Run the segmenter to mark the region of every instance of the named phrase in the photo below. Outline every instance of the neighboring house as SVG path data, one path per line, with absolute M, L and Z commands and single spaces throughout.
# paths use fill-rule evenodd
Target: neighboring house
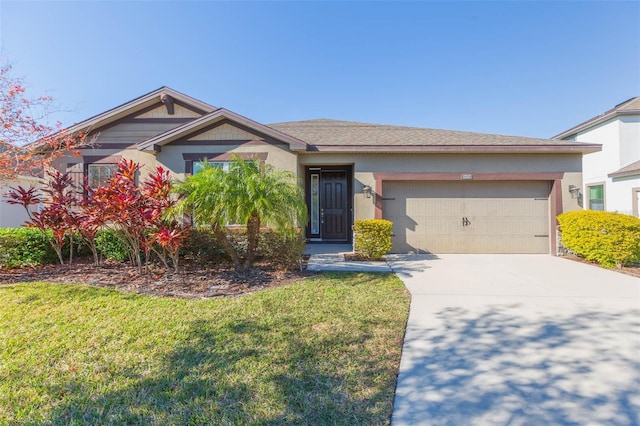
M 20 176 L 13 181 L 0 181 L 0 228 L 15 228 L 22 227 L 29 218 L 29 217 L 23 206 L 8 204 L 4 198 L 5 194 L 13 188 L 20 186 L 27 188 L 31 186 L 38 188 L 41 187 L 40 179 L 32 177 Z M 41 206 L 35 206 L 30 209 L 32 211 L 38 211 Z
M 393 252 L 424 251 L 439 253 L 556 253 L 556 214 L 580 208 L 577 201 L 570 196 L 569 186 L 582 186 L 581 165 L 582 154 L 600 150 L 600 145 L 519 137 L 329 120 L 325 119 L 264 125 L 223 108 L 214 107 L 166 87 L 163 87 L 71 127 L 70 131 L 88 131 L 96 136 L 94 148 L 83 150 L 81 157 L 71 157 L 57 165 L 96 185 L 108 177 L 122 157 L 144 164 L 142 176 L 160 165 L 168 169 L 178 178 L 191 174 L 203 159 L 213 162 L 227 162 L 233 153 L 245 158 L 255 158 L 294 173 L 304 186 L 310 219 L 304 233 L 311 242 L 352 242 L 352 221 L 359 219 L 385 218 L 394 221 Z
M 601 151 L 585 155 L 583 159 L 584 209 L 613 211 L 636 216 L 640 216 L 639 204 L 640 196 L 640 97 L 635 97 L 616 106 L 610 110 L 557 135 L 552 139 L 603 144 Z

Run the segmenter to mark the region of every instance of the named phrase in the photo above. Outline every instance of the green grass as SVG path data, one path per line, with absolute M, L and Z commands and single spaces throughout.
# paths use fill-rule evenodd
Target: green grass
M 0 424 L 349 424 L 385 424 L 389 422 L 404 330 L 410 299 L 401 282 L 391 274 L 324 274 L 293 284 L 234 299 L 206 300 L 184 300 L 143 296 L 78 285 L 24 284 L 0 286 Z

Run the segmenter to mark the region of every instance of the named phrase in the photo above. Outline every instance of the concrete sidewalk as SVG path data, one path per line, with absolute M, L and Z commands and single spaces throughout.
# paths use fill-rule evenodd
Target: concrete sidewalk
M 310 255 L 306 270 L 318 272 L 324 271 L 353 272 L 393 272 L 386 262 L 382 261 L 370 262 L 372 261 L 346 261 L 344 255 L 353 252 L 352 245 L 348 244 L 308 244 L 305 253 Z
M 392 425 L 596 424 L 639 425 L 640 418 L 640 279 L 588 265 L 546 255 L 391 255 L 388 262 L 412 294 L 411 309 L 405 337 L 392 419 Z

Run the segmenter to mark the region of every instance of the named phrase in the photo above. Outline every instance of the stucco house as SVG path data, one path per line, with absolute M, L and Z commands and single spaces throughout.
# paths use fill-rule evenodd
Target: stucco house
M 256 158 L 296 174 L 304 186 L 310 219 L 304 233 L 310 242 L 351 242 L 353 220 L 384 217 L 394 222 L 393 252 L 418 251 L 440 253 L 556 253 L 556 214 L 580 208 L 577 199 L 571 198 L 569 188 L 582 185 L 582 154 L 600 150 L 599 144 L 441 130 L 321 119 L 305 121 L 263 124 L 223 108 L 212 106 L 165 86 L 70 127 L 70 131 L 87 131 L 96 136 L 93 148 L 83 150 L 81 157 L 71 157 L 57 165 L 81 179 L 88 177 L 91 185 L 108 177 L 120 159 L 127 158 L 143 164 L 143 175 L 160 165 L 170 170 L 177 179 L 197 171 L 197 163 L 206 158 L 210 162 L 227 162 L 233 153 L 245 158 Z
M 41 186 L 41 181 L 39 178 L 26 176 L 18 176 L 15 180 L 9 181 L 4 181 L 0 180 L 0 228 L 17 228 L 22 227 L 29 218 L 29 216 L 23 207 L 19 205 L 14 205 L 10 204 L 4 199 L 4 195 L 13 188 L 20 186 L 27 188 L 31 186 L 38 188 Z M 33 206 L 29 209 L 32 212 L 38 211 L 41 206 Z
M 583 142 L 602 144 L 602 150 L 583 156 L 583 179 L 584 209 L 614 211 L 640 217 L 640 97 L 635 97 L 619 104 L 607 111 L 553 137 L 557 140 Z

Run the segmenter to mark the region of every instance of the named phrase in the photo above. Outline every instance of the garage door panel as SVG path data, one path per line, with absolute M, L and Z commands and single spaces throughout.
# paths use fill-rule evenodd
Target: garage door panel
M 394 252 L 423 251 L 438 253 L 549 253 L 549 196 L 550 186 L 548 182 L 384 182 L 383 217 L 394 222 Z
M 459 235 L 438 235 L 425 238 L 424 235 L 408 235 L 405 243 L 398 247 L 404 252 L 455 253 L 463 247 L 465 253 L 528 253 L 532 254 L 539 253 L 547 253 L 549 241 L 548 238 L 541 237 L 535 240 L 533 244 L 527 236 L 522 237 L 504 236 L 493 236 L 490 238 L 484 238 L 480 236 L 474 236 L 470 238 L 463 238 Z

